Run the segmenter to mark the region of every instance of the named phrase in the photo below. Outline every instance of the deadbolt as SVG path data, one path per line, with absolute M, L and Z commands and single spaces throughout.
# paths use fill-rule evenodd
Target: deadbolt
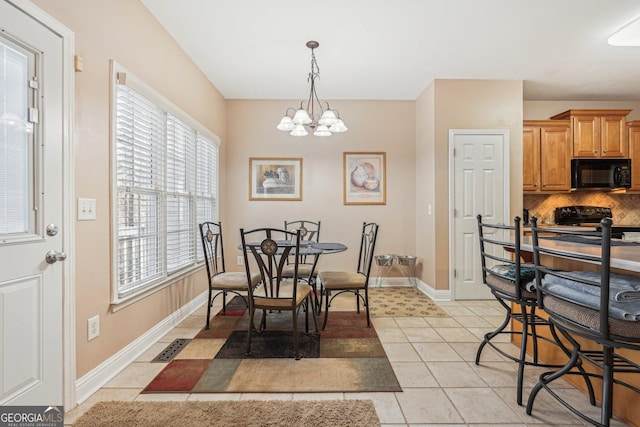
M 58 231 L 58 227 L 54 224 L 49 224 L 46 228 L 46 232 L 48 236 L 53 236 L 57 235 Z

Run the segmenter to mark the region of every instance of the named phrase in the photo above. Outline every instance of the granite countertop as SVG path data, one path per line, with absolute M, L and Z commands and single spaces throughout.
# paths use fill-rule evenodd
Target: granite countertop
M 640 272 L 640 245 L 635 245 L 631 246 L 611 246 L 611 267 L 629 271 L 630 272 Z M 558 250 L 576 253 L 592 255 L 600 255 L 600 247 L 596 245 L 582 244 L 563 241 L 557 241 L 545 239 L 543 244 L 542 240 L 539 244 Z M 528 252 L 533 252 L 531 236 L 523 236 L 521 243 L 521 250 Z

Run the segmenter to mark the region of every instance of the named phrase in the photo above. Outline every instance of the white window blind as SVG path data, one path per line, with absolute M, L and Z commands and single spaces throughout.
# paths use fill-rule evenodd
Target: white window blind
M 163 269 L 163 258 L 161 248 L 161 200 L 164 178 L 164 113 L 149 100 L 125 85 L 117 85 L 116 128 L 117 147 L 116 152 L 116 175 L 118 196 L 117 211 L 118 281 L 117 285 L 119 294 L 127 293 L 161 276 Z
M 195 122 L 143 84 L 129 75 L 114 73 L 116 83 L 115 112 L 115 181 L 117 192 L 115 211 L 115 272 L 116 277 L 114 299 L 118 301 L 140 293 L 150 287 L 169 282 L 172 274 L 195 268 L 202 257 L 198 223 L 217 220 L 218 164 L 218 145 L 213 138 L 207 137 Z
M 196 184 L 197 222 L 199 224 L 214 218 L 217 211 L 217 192 L 218 174 L 217 170 L 218 160 L 218 147 L 209 139 L 198 133 L 196 137 L 196 151 L 197 155 L 196 160 L 197 165 L 196 170 L 197 175 Z M 197 258 L 199 260 L 205 259 L 200 245 L 198 245 Z M 196 240 L 199 239 L 199 230 L 195 229 Z
M 29 160 L 31 153 L 30 146 L 33 142 L 33 135 L 27 122 L 27 110 L 29 106 L 28 89 L 28 66 L 27 55 L 14 49 L 0 40 L 0 235 L 25 233 L 29 232 L 30 164 Z
M 196 142 L 195 131 L 171 114 L 167 114 L 167 211 L 166 215 L 167 227 L 167 268 L 169 272 L 174 271 L 191 263 L 195 260 L 195 237 L 193 233 L 195 213 L 192 207 L 193 202 L 192 198 L 195 194 L 195 160 Z

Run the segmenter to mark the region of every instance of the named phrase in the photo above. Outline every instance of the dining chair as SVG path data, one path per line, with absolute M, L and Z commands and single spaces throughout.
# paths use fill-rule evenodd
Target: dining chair
M 638 393 L 640 389 L 626 382 L 630 373 L 640 373 L 640 366 L 619 353 L 618 349 L 640 350 L 640 278 L 611 272 L 611 218 L 601 220 L 601 231 L 561 230 L 537 227 L 537 218 L 533 217 L 531 221 L 532 239 L 537 289 L 537 304 L 549 315 L 549 319 L 572 347 L 569 362 L 559 370 L 542 373 L 538 382 L 531 391 L 526 408 L 527 414 L 531 415 L 534 402 L 540 390 L 545 389 L 566 408 L 585 421 L 596 426 L 609 426 L 613 411 L 613 401 L 614 385 L 628 388 Z M 596 400 L 590 378 L 598 378 L 601 385 L 599 395 L 601 403 L 599 420 L 591 418 L 570 404 L 562 395 L 563 388 L 552 389 L 551 384 L 564 375 L 585 375 L 590 402 L 594 406 Z M 577 238 L 595 240 L 597 245 L 574 245 L 568 248 L 557 240 Z M 596 368 L 586 373 L 575 369 L 583 360 Z M 585 265 L 584 271 L 570 271 L 557 266 Z M 576 246 L 588 246 L 583 253 L 571 248 Z M 553 262 L 560 257 L 561 263 Z
M 246 355 L 250 355 L 253 331 L 260 333 L 267 328 L 267 312 L 272 311 L 291 311 L 294 348 L 294 356 L 296 360 L 300 359 L 298 328 L 298 321 L 301 309 L 304 308 L 305 316 L 305 333 L 309 333 L 309 315 L 313 320 L 316 334 L 318 330 L 314 306 L 311 297 L 311 286 L 300 280 L 298 270 L 300 245 L 301 236 L 300 229 L 294 232 L 275 228 L 260 228 L 247 231 L 240 229 L 243 252 L 245 263 L 247 280 L 257 272 L 262 282 L 262 288 L 260 294 L 253 288 L 249 287 L 249 306 L 250 318 L 248 331 Z M 285 278 L 282 273 L 289 257 L 293 259 L 293 277 L 284 284 Z M 257 328 L 255 326 L 255 310 L 262 310 L 262 316 Z
M 321 298 L 318 298 L 316 285 L 318 272 L 317 268 L 317 264 L 319 260 L 319 254 L 312 255 L 303 254 L 299 255 L 298 276 L 301 280 L 305 280 L 311 286 L 314 297 L 314 301 L 316 305 L 316 312 L 320 312 L 321 308 Z M 301 240 L 308 242 L 319 242 L 321 221 L 300 220 L 288 221 L 284 220 L 284 226 L 285 230 L 294 231 L 300 229 Z M 293 263 L 291 263 L 289 258 L 283 270 L 283 277 L 289 278 L 293 278 Z
M 516 215 L 513 225 L 490 223 L 483 219 L 482 215 L 477 215 L 479 246 L 483 282 L 505 311 L 504 321 L 493 331 L 485 334 L 476 352 L 475 364 L 480 365 L 481 356 L 484 348 L 488 345 L 504 357 L 518 364 L 516 392 L 516 403 L 522 406 L 523 394 L 524 370 L 527 365 L 542 367 L 561 367 L 562 365 L 541 363 L 538 345 L 541 339 L 557 346 L 558 336 L 552 324 L 536 312 L 537 302 L 537 295 L 534 288 L 535 268 L 534 264 L 523 264 L 521 254 L 521 219 Z M 495 337 L 507 335 L 511 338 L 519 335 L 520 343 L 519 354 L 515 356 L 504 349 Z M 531 343 L 531 358 L 527 352 L 529 343 Z M 514 324 L 519 324 L 521 330 L 513 329 Z M 541 333 L 540 328 L 546 329 L 547 334 Z M 513 306 L 518 308 L 515 312 Z M 566 354 L 566 349 L 562 350 Z
M 222 295 L 223 301 L 222 312 L 226 315 L 227 297 L 227 293 L 232 293 L 242 297 L 248 307 L 247 300 L 242 293 L 247 291 L 247 287 L 254 288 L 258 285 L 261 277 L 257 274 L 248 276 L 243 272 L 226 272 L 224 257 L 224 249 L 221 222 L 203 222 L 199 226 L 206 268 L 209 288 L 206 324 L 207 331 L 210 327 L 210 318 L 212 305 L 216 297 Z M 213 291 L 218 291 L 214 295 Z
M 345 293 L 353 293 L 356 297 L 356 304 L 357 312 L 360 313 L 360 303 L 362 302 L 366 312 L 367 327 L 371 327 L 368 291 L 368 285 L 379 225 L 375 223 L 368 223 L 364 222 L 362 227 L 359 253 L 357 267 L 355 271 L 320 271 L 318 277 L 321 287 L 321 294 L 325 300 L 325 311 L 322 329 L 323 331 L 327 324 L 329 308 L 334 298 L 339 295 Z M 333 296 L 332 297 L 332 292 L 336 292 Z

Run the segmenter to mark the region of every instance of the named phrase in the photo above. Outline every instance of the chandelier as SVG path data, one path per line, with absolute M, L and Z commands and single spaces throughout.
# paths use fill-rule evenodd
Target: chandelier
M 316 81 L 319 77 L 320 71 L 315 57 L 314 50 L 320 44 L 316 41 L 310 41 L 305 44 L 311 50 L 311 70 L 308 76 L 308 82 L 310 82 L 310 91 L 308 99 L 305 107 L 305 101 L 301 101 L 300 108 L 296 109 L 291 107 L 287 109 L 284 116 L 278 125 L 277 129 L 288 132 L 293 136 L 305 136 L 309 134 L 306 128 L 313 130 L 313 135 L 318 136 L 329 136 L 334 133 L 346 132 L 348 129 L 341 119 L 337 110 L 332 110 L 327 102 L 322 103 L 318 98 L 315 87 Z

